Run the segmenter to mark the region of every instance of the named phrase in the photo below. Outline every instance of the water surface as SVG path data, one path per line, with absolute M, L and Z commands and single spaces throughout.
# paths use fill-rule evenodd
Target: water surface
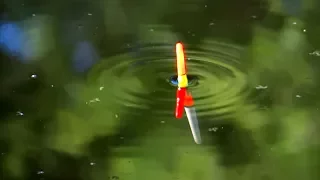
M 250 179 L 318 179 L 318 126 L 318 107 L 319 45 L 317 17 L 318 13 L 317 2 L 307 1 L 237 1 L 169 1 L 139 2 L 139 6 L 126 1 L 62 3 L 30 4 L 26 2 L 18 3 L 6 3 L 5 16 L 1 16 L 0 30 L 1 70 L 0 80 L 1 128 L 0 144 L 1 179 L 8 180 L 48 179 L 52 180 L 149 179 L 219 180 Z M 194 143 L 186 116 L 178 121 L 174 116 L 176 88 L 175 44 L 181 40 L 185 46 L 190 84 L 189 88 L 194 98 L 203 142 L 200 146 Z

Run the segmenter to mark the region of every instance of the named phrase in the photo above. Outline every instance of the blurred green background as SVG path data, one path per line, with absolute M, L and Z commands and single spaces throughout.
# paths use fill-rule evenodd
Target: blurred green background
M 140 0 L 134 1 L 124 0 L 74 1 L 3 0 L 0 5 L 0 103 L 1 107 L 0 138 L 0 180 L 7 180 L 161 180 L 241 180 L 260 179 L 265 180 L 302 179 L 315 180 L 320 178 L 318 171 L 320 167 L 319 114 L 320 97 L 317 92 L 320 88 L 320 43 L 318 18 L 320 14 L 320 2 L 313 0 L 218 0 L 214 1 L 204 0 Z M 186 117 L 176 121 L 174 114 L 176 89 L 169 80 L 175 73 L 175 57 L 174 46 L 177 41 L 182 41 L 185 45 L 188 72 L 199 81 L 189 88 L 194 97 L 203 142 L 200 146 L 194 143 Z

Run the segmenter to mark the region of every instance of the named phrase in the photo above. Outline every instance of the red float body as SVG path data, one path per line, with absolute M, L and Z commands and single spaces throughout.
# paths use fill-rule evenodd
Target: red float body
M 177 96 L 176 101 L 176 109 L 175 114 L 176 118 L 180 119 L 181 118 L 183 117 L 184 107 L 184 103 L 186 92 L 186 88 L 178 88 L 177 91 L 176 98 Z

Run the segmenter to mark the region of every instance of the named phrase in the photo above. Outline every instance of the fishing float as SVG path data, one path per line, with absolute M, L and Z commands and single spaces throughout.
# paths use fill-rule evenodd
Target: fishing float
M 198 121 L 193 99 L 192 95 L 187 90 L 188 82 L 186 64 L 184 52 L 184 49 L 182 43 L 178 42 L 176 45 L 177 70 L 178 82 L 178 86 L 176 96 L 176 108 L 175 115 L 177 119 L 179 119 L 183 117 L 183 110 L 185 110 L 189 124 L 193 137 L 194 140 L 196 144 L 201 144 L 201 136 Z
M 188 85 L 188 81 L 186 73 L 186 64 L 184 54 L 183 46 L 181 43 L 177 43 L 176 45 L 176 49 L 177 67 L 177 73 L 178 87 L 176 95 L 176 106 L 175 117 L 179 119 L 183 117 L 183 112 L 184 102 L 186 91 L 186 89 Z

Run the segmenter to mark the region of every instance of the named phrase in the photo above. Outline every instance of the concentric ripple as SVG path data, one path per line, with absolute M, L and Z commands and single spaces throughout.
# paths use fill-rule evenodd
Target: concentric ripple
M 103 61 L 93 69 L 89 76 L 90 81 L 97 83 L 97 86 L 104 87 L 102 91 L 97 91 L 96 95 L 100 96 L 101 102 L 105 102 L 104 107 L 114 108 L 115 104 L 131 108 L 132 113 L 139 113 L 139 109 L 149 109 L 155 117 L 174 116 L 176 87 L 167 81 L 175 74 L 176 70 L 174 44 L 160 44 L 144 46 L 140 49 L 138 57 L 130 53 L 120 55 Z M 235 109 L 241 105 L 248 94 L 246 75 L 241 69 L 241 65 L 239 60 L 242 48 L 224 43 L 211 41 L 207 41 L 197 49 L 186 46 L 187 65 L 188 73 L 197 78 L 197 83 L 189 88 L 194 98 L 197 111 L 199 116 L 222 116 L 232 113 Z

